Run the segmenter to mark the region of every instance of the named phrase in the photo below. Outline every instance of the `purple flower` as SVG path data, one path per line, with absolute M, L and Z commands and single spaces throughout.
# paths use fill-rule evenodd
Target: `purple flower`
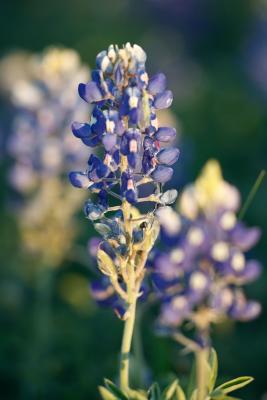
M 88 67 L 82 65 L 76 52 L 70 49 L 50 48 L 39 54 L 33 54 L 25 55 L 25 65 L 21 64 L 21 78 L 13 77 L 8 87 L 9 100 L 12 108 L 9 137 L 7 143 L 8 151 L 14 161 L 10 174 L 10 183 L 18 191 L 25 194 L 39 188 L 45 178 L 52 178 L 65 177 L 71 166 L 77 168 L 77 164 L 83 163 L 88 157 L 88 152 L 82 144 L 69 134 L 70 122 L 79 118 L 85 118 L 88 114 L 88 107 L 78 98 L 74 98 L 72 94 L 80 79 L 88 79 L 89 71 Z M 74 135 L 82 139 L 90 135 L 90 124 L 73 123 L 72 127 Z
M 175 139 L 176 129 L 169 127 L 158 128 L 156 110 L 170 107 L 173 98 L 171 91 L 166 89 L 166 77 L 160 73 L 150 79 L 145 69 L 146 55 L 140 46 L 127 44 L 121 48 L 112 45 L 106 50 L 100 52 L 96 58 L 96 70 L 92 71 L 91 81 L 79 85 L 78 91 L 81 98 L 94 106 L 91 118 L 88 122 L 73 122 L 72 129 L 74 136 L 82 141 L 86 146 L 99 148 L 98 156 L 91 153 L 85 171 L 71 172 L 69 176 L 73 186 L 86 189 L 94 196 L 85 203 L 84 212 L 87 218 L 94 222 L 95 229 L 104 239 L 98 246 L 97 257 L 99 269 L 105 276 L 104 281 L 93 285 L 92 294 L 99 303 L 109 304 L 121 318 L 126 318 L 129 304 L 127 290 L 127 272 L 124 267 L 131 264 L 135 270 L 136 295 L 143 297 L 146 289 L 140 285 L 140 277 L 144 276 L 145 261 L 156 238 L 159 230 L 155 211 L 159 206 L 173 203 L 177 195 L 177 190 L 163 192 L 163 185 L 172 178 L 173 170 L 170 166 L 178 160 L 179 149 L 165 146 Z M 138 209 L 139 203 L 150 203 L 150 210 L 144 214 Z
M 158 324 L 166 328 L 177 328 L 185 321 L 191 321 L 195 327 L 199 331 L 226 316 L 233 319 L 245 321 L 255 318 L 260 313 L 260 305 L 254 301 L 247 300 L 242 286 L 256 280 L 262 271 L 259 261 L 247 259 L 245 252 L 251 249 L 259 239 L 260 233 L 259 228 L 248 228 L 237 219 L 232 207 L 229 207 L 229 193 L 235 193 L 235 198 L 239 197 L 237 191 L 221 178 L 216 164 L 212 164 L 216 167 L 215 173 L 208 169 L 188 188 L 181 195 L 177 213 L 169 207 L 161 207 L 157 212 L 158 217 L 161 224 L 161 248 L 152 253 L 149 262 L 155 291 L 162 303 Z M 165 151 L 161 150 L 156 157 L 165 164 L 175 156 L 174 149 L 167 151 L 165 159 Z M 157 171 L 161 180 L 167 167 L 159 165 L 153 172 L 155 180 Z M 217 185 L 218 191 L 209 186 L 213 178 L 213 185 Z M 225 196 L 225 209 L 222 205 Z M 190 202 L 194 207 L 190 209 Z M 214 179 L 218 176 L 218 182 Z
M 174 128 L 168 127 L 157 128 L 156 110 L 170 106 L 172 99 L 172 92 L 166 89 L 166 76 L 160 73 L 149 79 L 145 69 L 146 54 L 138 45 L 131 46 L 128 42 L 122 49 L 112 45 L 108 49 L 99 53 L 96 60 L 97 69 L 92 71 L 92 80 L 85 84 L 81 83 L 79 87 L 79 94 L 85 101 L 93 104 L 92 116 L 90 122 L 73 122 L 72 127 L 73 134 L 89 147 L 101 146 L 105 149 L 103 159 L 91 154 L 87 171 L 70 173 L 70 181 L 75 187 L 86 188 L 95 193 L 104 188 L 108 189 L 113 188 L 111 196 L 127 201 L 131 204 L 141 203 L 142 199 L 138 194 L 143 190 L 137 190 L 137 185 L 142 186 L 142 178 L 145 184 L 150 181 L 155 187 L 154 201 L 160 204 L 160 196 L 159 183 L 163 184 L 171 179 L 173 172 L 171 167 L 178 159 L 180 150 L 170 147 L 161 148 L 160 143 L 169 143 L 175 138 L 176 132 Z
M 162 93 L 165 91 L 167 84 L 166 76 L 160 72 L 149 79 L 148 86 L 148 90 L 150 94 L 155 95 Z
M 159 165 L 156 168 L 151 174 L 151 175 L 155 182 L 161 183 L 165 183 L 170 180 L 173 174 L 173 169 L 169 167 Z

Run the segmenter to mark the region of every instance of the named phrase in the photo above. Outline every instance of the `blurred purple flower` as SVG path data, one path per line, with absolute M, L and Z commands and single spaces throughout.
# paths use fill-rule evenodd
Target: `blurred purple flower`
M 236 189 L 223 180 L 219 166 L 214 159 L 206 164 L 202 173 L 195 183 L 186 187 L 179 198 L 178 213 L 168 207 L 160 208 L 157 212 L 161 225 L 161 239 L 164 246 L 150 255 L 149 264 L 156 293 L 161 298 L 162 306 L 158 322 L 160 326 L 172 328 L 180 327 L 185 320 L 193 322 L 198 330 L 204 330 L 213 322 L 219 321 L 226 316 L 233 319 L 244 321 L 257 317 L 261 308 L 259 303 L 246 299 L 242 286 L 256 280 L 261 272 L 261 266 L 259 262 L 246 259 L 245 252 L 252 248 L 260 238 L 260 232 L 258 228 L 248 228 L 238 220 L 235 213 L 239 206 L 239 196 Z

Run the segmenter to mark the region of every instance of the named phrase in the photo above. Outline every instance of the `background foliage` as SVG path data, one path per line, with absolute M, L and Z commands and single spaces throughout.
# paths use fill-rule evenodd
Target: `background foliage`
M 193 180 L 208 157 L 216 157 L 221 162 L 226 179 L 238 186 L 244 200 L 261 169 L 266 167 L 267 131 L 267 99 L 264 85 L 267 81 L 267 51 L 264 46 L 264 29 L 260 28 L 267 14 L 265 1 L 255 0 L 224 0 L 217 2 L 210 0 L 111 0 L 70 0 L 66 1 L 14 0 L 1 4 L 0 27 L 0 46 L 1 56 L 14 49 L 38 51 L 52 44 L 74 48 L 80 53 L 83 60 L 93 66 L 96 53 L 112 43 L 120 44 L 127 41 L 140 44 L 148 53 L 148 72 L 163 70 L 169 78 L 169 86 L 175 93 L 174 109 L 180 125 L 182 154 L 176 168 L 179 179 L 178 185 Z M 1 399 L 98 399 L 96 386 L 101 384 L 103 375 L 115 378 L 120 343 L 121 323 L 108 311 L 98 309 L 90 299 L 87 283 L 92 274 L 86 254 L 86 241 L 92 235 L 91 226 L 80 214 L 82 233 L 77 243 L 77 251 L 60 268 L 40 270 L 32 260 L 17 251 L 20 239 L 16 221 L 7 205 L 9 194 L 6 182 L 6 173 L 9 161 L 1 154 L 1 192 L 0 255 L 1 259 L 0 284 L 0 375 Z M 263 303 L 264 311 L 259 319 L 249 324 L 225 325 L 213 333 L 221 364 L 221 373 L 225 378 L 249 374 L 255 376 L 255 382 L 242 393 L 244 399 L 263 399 L 267 390 L 264 366 L 267 357 L 266 334 L 267 280 L 265 271 L 262 278 L 248 290 Z M 155 337 L 152 332 L 153 310 L 148 310 L 143 324 L 144 350 L 147 361 L 153 368 L 156 378 L 161 379 L 167 372 L 182 375 L 187 372 L 189 361 L 187 357 L 178 358 L 179 348 L 169 340 Z M 256 249 L 257 257 L 264 263 L 267 253 L 266 241 L 267 193 L 265 181 L 246 216 L 248 222 L 262 227 L 263 237 Z M 37 271 L 42 290 L 36 286 Z M 4 119 L 4 106 L 0 117 Z M 4 129 L 0 135 L 9 134 Z

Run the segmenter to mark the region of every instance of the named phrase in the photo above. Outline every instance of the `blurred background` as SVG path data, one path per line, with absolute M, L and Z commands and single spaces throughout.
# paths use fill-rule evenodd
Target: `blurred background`
M 78 102 L 76 83 L 88 80 L 89 69 L 94 67 L 95 55 L 112 43 L 120 45 L 128 41 L 141 45 L 148 54 L 147 68 L 149 75 L 162 70 L 166 74 L 175 96 L 170 117 L 177 126 L 182 154 L 177 166 L 175 185 L 178 189 L 194 179 L 207 159 L 214 156 L 221 162 L 225 179 L 238 187 L 244 201 L 261 170 L 267 166 L 267 0 L 224 0 L 217 2 L 210 0 L 72 0 L 66 1 L 14 0 L 1 4 L 0 27 L 0 89 L 1 93 L 0 126 L 0 195 L 1 212 L 0 219 L 0 374 L 1 400 L 26 399 L 98 399 L 97 388 L 103 377 L 116 378 L 122 323 L 114 317 L 110 310 L 100 310 L 90 298 L 88 283 L 94 273 L 87 250 L 87 241 L 93 235 L 92 226 L 82 215 L 83 195 L 70 188 L 66 176 L 75 164 L 82 167 L 87 156 L 71 140 L 69 124 L 77 113 L 85 120 L 91 111 Z M 267 354 L 267 276 L 266 269 L 260 280 L 249 288 L 250 295 L 263 303 L 263 313 L 256 321 L 245 324 L 225 324 L 214 331 L 214 342 L 219 354 L 221 375 L 226 378 L 242 375 L 253 375 L 256 381 L 242 393 L 243 400 L 267 399 L 267 387 L 265 369 Z M 180 350 L 172 341 L 153 336 L 153 310 L 148 310 L 142 328 L 144 357 L 154 370 L 154 379 L 162 379 L 168 373 L 183 376 L 187 371 L 191 359 L 179 355 Z M 262 240 L 253 252 L 264 265 L 266 257 L 267 183 L 265 179 L 246 215 L 247 223 L 262 227 Z M 40 159 L 33 159 L 43 151 L 42 135 L 48 135 L 52 141 Z M 22 134 L 30 128 L 38 134 L 37 139 Z M 39 72 L 39 86 L 31 85 Z M 64 155 L 58 153 L 64 142 Z M 73 49 L 64 53 L 62 48 Z

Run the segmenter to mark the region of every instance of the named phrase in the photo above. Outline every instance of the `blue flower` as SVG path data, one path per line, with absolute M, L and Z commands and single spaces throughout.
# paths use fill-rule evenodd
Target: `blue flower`
M 93 109 L 90 121 L 74 122 L 72 126 L 73 135 L 87 146 L 93 147 L 98 155 L 91 154 L 85 171 L 72 172 L 68 175 L 74 187 L 87 189 L 92 196 L 85 204 L 84 211 L 87 218 L 93 221 L 96 230 L 104 239 L 99 246 L 97 258 L 100 271 L 106 276 L 101 284 L 93 284 L 92 293 L 96 298 L 110 304 L 121 318 L 127 317 L 126 311 L 129 304 L 127 288 L 128 273 L 125 269 L 125 265 L 134 265 L 135 273 L 136 296 L 142 296 L 144 289 L 141 285 L 144 274 L 145 261 L 159 231 L 155 213 L 157 206 L 173 203 L 177 195 L 176 190 L 163 192 L 163 184 L 169 181 L 173 174 L 172 165 L 178 160 L 179 150 L 171 145 L 177 135 L 173 127 L 158 127 L 156 110 L 170 107 L 173 97 L 171 91 L 167 89 L 166 77 L 161 73 L 149 79 L 145 68 L 146 54 L 140 46 L 127 44 L 121 48 L 112 45 L 106 50 L 100 52 L 96 58 L 96 70 L 93 70 L 90 81 L 79 85 L 78 92 L 81 98 L 92 105 Z M 138 205 L 146 202 L 153 204 L 145 215 L 140 213 Z
M 150 182 L 155 185 L 155 195 L 152 201 L 160 203 L 159 183 L 163 184 L 171 179 L 173 172 L 171 165 L 175 163 L 179 156 L 179 150 L 172 147 L 161 148 L 161 143 L 169 144 L 174 140 L 176 133 L 175 129 L 170 127 L 157 127 L 156 109 L 170 106 L 172 99 L 172 92 L 166 89 L 166 77 L 161 73 L 149 78 L 145 69 L 146 55 L 140 46 L 127 44 L 121 48 L 112 45 L 106 50 L 99 53 L 96 59 L 97 69 L 92 71 L 92 80 L 85 84 L 81 83 L 78 90 L 80 96 L 85 101 L 93 104 L 92 116 L 89 122 L 73 122 L 72 129 L 74 136 L 90 147 L 103 147 L 104 155 L 102 159 L 94 155 L 90 157 L 87 171 L 70 173 L 70 181 L 76 187 L 88 189 L 93 192 L 97 192 L 103 188 L 114 187 L 115 191 L 110 195 L 133 204 L 142 202 L 142 198 L 138 194 L 143 190 L 137 190 L 137 186 Z
M 88 114 L 88 105 L 84 104 L 82 100 L 73 98 L 72 94 L 78 80 L 87 78 L 89 74 L 88 68 L 82 65 L 76 52 L 69 49 L 51 48 L 40 54 L 25 55 L 25 65 L 21 65 L 25 78 L 20 80 L 15 77 L 9 85 L 10 101 L 12 108 L 12 119 L 10 123 L 11 130 L 7 144 L 9 153 L 15 162 L 10 173 L 10 183 L 18 191 L 24 194 L 37 190 L 44 178 L 52 178 L 65 177 L 71 166 L 77 166 L 85 161 L 89 154 L 85 147 L 69 134 L 69 126 L 72 120 L 78 118 L 85 118 Z M 82 123 L 74 123 L 72 127 L 74 135 L 86 142 L 92 135 L 90 124 Z M 85 185 L 80 183 L 80 187 L 88 187 Z M 78 185 L 76 179 L 73 184 Z
M 247 300 L 242 286 L 251 282 L 258 278 L 261 272 L 261 264 L 255 260 L 247 259 L 245 252 L 251 249 L 259 240 L 260 232 L 258 228 L 248 228 L 238 220 L 235 213 L 238 209 L 238 192 L 226 182 L 222 178 L 217 164 L 213 162 L 205 167 L 202 174 L 195 183 L 185 188 L 179 199 L 177 213 L 169 207 L 161 207 L 157 212 L 161 225 L 161 248 L 151 254 L 149 264 L 156 293 L 161 298 L 162 304 L 158 325 L 169 328 L 176 328 L 181 326 L 185 320 L 191 321 L 199 331 L 226 316 L 233 319 L 245 321 L 257 317 L 261 308 L 258 302 Z M 162 162 L 173 158 L 167 154 L 166 158 Z M 211 181 L 214 186 L 210 187 Z

